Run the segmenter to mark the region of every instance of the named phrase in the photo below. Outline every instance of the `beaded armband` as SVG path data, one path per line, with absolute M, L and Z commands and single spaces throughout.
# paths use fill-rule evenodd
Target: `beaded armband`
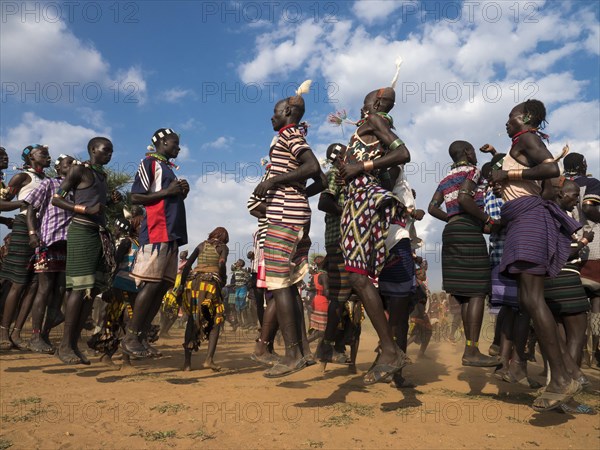
M 59 188 L 55 196 L 62 197 L 62 198 L 66 198 L 69 192 Z

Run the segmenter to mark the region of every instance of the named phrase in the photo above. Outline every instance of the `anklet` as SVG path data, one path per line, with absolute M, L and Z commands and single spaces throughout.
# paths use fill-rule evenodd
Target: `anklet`
M 41 330 L 37 329 L 38 330 L 34 329 L 32 330 L 32 334 L 40 334 L 41 332 Z
M 261 343 L 265 345 L 269 345 L 270 343 L 271 342 L 260 340 L 262 339 L 258 338 L 257 337 L 256 342 Z
M 323 343 L 327 345 L 333 346 L 335 345 L 335 341 L 323 340 Z
M 479 346 L 479 342 L 477 341 L 466 340 L 466 346 L 472 346 L 477 347 Z
M 301 343 L 301 341 L 300 341 L 293 343 L 287 346 L 285 347 L 289 349 L 290 349 L 296 346 L 299 346 Z

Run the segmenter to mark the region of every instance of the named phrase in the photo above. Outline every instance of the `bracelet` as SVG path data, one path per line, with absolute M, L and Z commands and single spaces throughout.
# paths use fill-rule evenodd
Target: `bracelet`
M 86 208 L 84 205 L 75 205 L 73 209 L 74 212 L 78 214 L 85 214 Z
M 370 172 L 374 167 L 374 163 L 372 160 L 368 160 L 363 162 L 363 170 L 367 172 Z
M 514 169 L 512 170 L 508 170 L 508 179 L 511 180 L 522 180 L 523 178 L 523 169 Z
M 404 142 L 399 138 L 398 138 L 392 142 L 389 146 L 390 151 L 391 150 L 394 150 L 401 146 L 402 145 L 404 145 Z
M 589 240 L 587 238 L 583 238 L 578 241 L 582 244 L 583 244 L 584 247 L 588 245 L 589 244 Z
M 66 198 L 69 192 L 59 188 L 54 196 L 55 197 L 59 197 Z
M 557 161 L 553 158 L 548 158 L 544 160 L 539 164 L 549 163 L 553 163 Z
M 28 232 L 30 236 L 35 235 L 37 235 L 37 231 L 33 230 L 31 230 Z
M 488 216 L 485 222 L 485 225 L 488 225 L 493 226 L 495 223 L 494 219 L 490 216 L 488 214 Z

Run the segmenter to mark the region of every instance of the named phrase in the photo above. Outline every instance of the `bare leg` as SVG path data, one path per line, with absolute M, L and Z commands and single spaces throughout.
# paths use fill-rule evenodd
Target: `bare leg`
M 44 318 L 47 309 L 50 310 L 48 303 L 55 303 L 56 290 L 54 285 L 58 283 L 58 278 L 64 274 L 58 273 L 38 273 L 38 289 L 32 307 L 32 335 L 28 345 L 29 349 L 35 352 L 46 353 L 50 353 L 53 351 L 52 346 L 45 342 L 42 337 L 42 325 Z
M 500 362 L 502 367 L 496 371 L 501 376 L 508 372 L 510 360 L 513 352 L 513 341 L 514 337 L 513 332 L 514 328 L 513 327 L 515 319 L 515 311 L 511 308 L 507 306 L 502 306 L 501 310 L 504 310 L 501 330 L 500 353 Z
M 15 326 L 11 335 L 11 339 L 16 346 L 22 350 L 26 350 L 27 346 L 21 337 L 21 331 L 30 313 L 33 302 L 37 292 L 38 284 L 37 277 L 34 277 L 32 283 L 28 285 L 20 306 L 18 315 L 15 322 Z
M 298 308 L 296 297 L 290 288 L 281 288 L 273 291 L 274 300 L 276 304 L 277 321 L 281 330 L 285 345 L 285 354 L 279 363 L 295 369 L 299 364 L 302 357 L 302 333 L 299 314 L 302 312 Z
M 20 300 L 25 288 L 24 284 L 11 283 L 9 291 L 4 306 L 2 320 L 0 328 L 0 345 L 2 350 L 8 350 L 11 348 L 12 344 L 9 338 L 9 330 L 16 312 L 18 308 Z
M 214 363 L 214 356 L 216 351 L 221 325 L 214 325 L 209 335 L 208 344 L 207 355 L 203 367 L 211 369 L 215 371 L 220 371 L 222 368 Z
M 484 355 L 480 352 L 478 347 L 481 328 L 483 319 L 484 301 L 484 297 L 472 297 L 465 301 L 461 302 L 461 309 L 466 341 L 465 349 L 463 355 L 463 365 L 483 367 L 492 367 L 498 364 L 499 360 L 497 357 L 492 357 Z
M 563 325 L 566 336 L 564 357 L 567 369 L 573 379 L 578 379 L 584 375 L 580 368 L 583 343 L 585 338 L 585 331 L 587 323 L 587 318 L 585 313 L 565 315 L 560 318 Z
M 142 333 L 147 330 L 145 327 L 149 325 L 160 307 L 160 303 L 166 291 L 165 287 L 168 288 L 168 283 L 162 282 L 146 282 L 137 296 L 133 312 L 133 316 L 128 326 L 127 333 L 121 344 L 125 352 L 132 354 L 137 357 L 147 357 L 151 355 L 141 342 Z
M 54 292 L 47 307 L 46 315 L 41 335 L 42 339 L 48 344 L 50 345 L 49 336 L 51 329 L 63 323 L 65 318 L 62 312 L 62 306 L 66 298 L 66 291 L 65 287 L 66 281 L 65 273 L 63 272 L 57 275 L 54 284 Z
M 278 328 L 276 305 L 275 301 L 270 301 L 267 305 L 264 313 L 260 336 L 257 341 L 255 346 L 254 355 L 259 358 L 268 354 L 271 353 L 268 348 L 274 338 Z M 268 361 L 271 361 L 270 357 Z
M 529 334 L 529 330 L 530 318 L 528 314 L 524 312 L 520 312 L 515 314 L 513 325 L 513 351 L 511 356 L 510 373 L 513 379 L 518 381 L 527 378 L 527 361 L 526 346 Z
M 377 290 L 367 276 L 354 273 L 350 273 L 350 281 L 355 291 L 361 300 L 379 338 L 381 350 L 378 360 L 378 364 L 397 364 L 398 360 L 404 356 L 404 352 L 397 346 L 393 338 L 392 330 L 385 314 L 382 301 Z
M 57 351 L 57 355 L 61 361 L 67 364 L 76 364 L 82 362 L 75 352 L 72 344 L 74 337 L 77 334 L 85 291 L 77 290 L 70 293 L 67 299 L 66 306 L 64 328 L 62 339 Z
M 534 328 L 541 347 L 547 359 L 551 372 L 551 378 L 549 383 L 546 388 L 547 392 L 563 393 L 568 391 L 571 382 L 571 378 L 567 370 L 561 353 L 556 323 L 545 301 L 544 294 L 544 277 L 523 273 L 518 275 L 518 284 L 519 302 L 522 308 L 529 313 L 532 319 Z

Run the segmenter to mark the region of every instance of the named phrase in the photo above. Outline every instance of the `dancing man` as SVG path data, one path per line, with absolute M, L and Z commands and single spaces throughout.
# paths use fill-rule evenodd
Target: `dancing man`
M 274 130 L 278 132 L 278 139 L 271 148 L 270 153 L 271 166 L 268 178 L 257 186 L 254 192 L 258 197 L 266 196 L 266 214 L 268 225 L 264 245 L 264 252 L 267 288 L 272 292 L 274 297 L 277 320 L 285 342 L 285 355 L 279 362 L 265 372 L 265 377 L 282 377 L 301 370 L 307 366 L 307 350 L 305 328 L 301 299 L 296 285 L 305 276 L 308 265 L 308 250 L 310 246 L 309 231 L 311 212 L 307 199 L 306 184 L 307 179 L 320 179 L 321 172 L 319 163 L 306 141 L 305 136 L 298 125 L 305 112 L 305 106 L 302 94 L 309 92 L 310 81 L 302 83 L 295 96 L 279 101 L 275 106 L 271 121 Z
M 538 130 L 545 125 L 546 109 L 542 102 L 531 99 L 516 106 L 511 110 L 506 126 L 507 134 L 512 140 L 512 146 L 503 161 L 502 170 L 493 170 L 492 181 L 503 183 L 503 194 L 502 221 L 508 228 L 499 272 L 517 277 L 519 304 L 531 316 L 537 337 L 551 369 L 551 378 L 543 393 L 533 403 L 534 410 L 542 412 L 556 408 L 567 402 L 580 391 L 581 385 L 568 374 L 562 354 L 555 320 L 544 298 L 544 280 L 546 276 L 553 278 L 557 276 L 569 257 L 571 240 L 570 236 L 581 227 L 578 222 L 569 217 L 553 202 L 541 198 L 541 186 L 537 180 L 547 180 L 560 175 L 558 165 L 542 141 L 543 134 Z
M 169 160 L 177 157 L 180 151 L 179 136 L 169 128 L 161 128 L 154 133 L 152 140 L 156 151 L 150 151 L 140 165 L 133 184 L 131 199 L 132 203 L 142 205 L 146 208 L 146 215 L 142 222 L 140 233 L 140 246 L 131 274 L 138 284 L 145 282 L 137 296 L 132 317 L 125 337 L 121 342 L 122 351 L 132 357 L 160 356 L 160 352 L 149 344 L 144 335 L 149 329 L 152 321 L 160 308 L 163 296 L 176 279 L 178 264 L 178 247 L 187 244 L 186 215 L 184 201 L 189 191 L 189 185 L 186 180 L 177 179 L 172 169 L 177 167 Z

